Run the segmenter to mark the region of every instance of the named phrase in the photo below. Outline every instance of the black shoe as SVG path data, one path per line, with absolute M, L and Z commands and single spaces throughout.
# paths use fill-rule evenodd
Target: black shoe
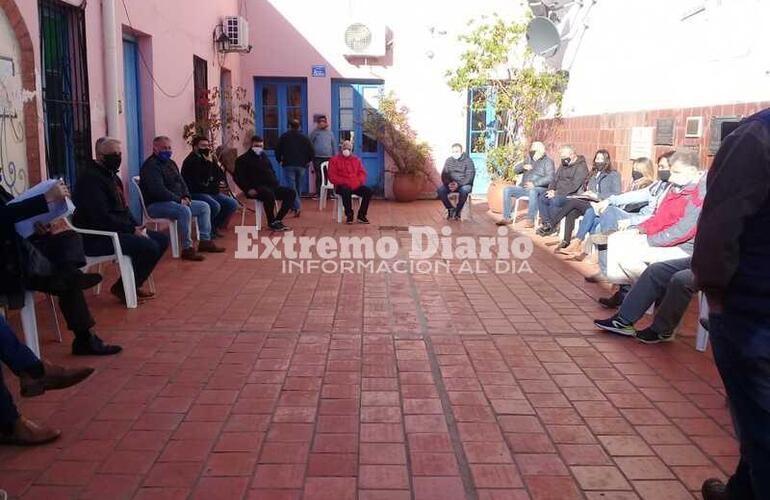
M 594 322 L 595 326 L 603 330 L 623 336 L 635 336 L 636 332 L 632 324 L 627 323 L 617 315 L 616 315 L 606 320 L 595 320 Z
M 569 243 L 563 240 L 559 242 L 554 249 L 554 253 L 557 253 L 566 248 L 569 246 Z
M 74 279 L 76 286 L 82 290 L 88 289 L 93 287 L 99 284 L 102 280 L 102 276 L 97 273 L 84 273 L 80 271 L 77 271 Z
M 357 218 L 357 221 L 362 224 L 368 224 L 370 223 L 366 217 L 367 216 L 363 216 L 359 215 Z
M 614 309 L 618 308 L 622 304 L 624 296 L 620 291 L 616 291 L 612 296 L 605 298 L 599 298 L 598 301 L 603 307 L 610 309 Z
M 287 231 L 289 228 L 285 225 L 279 220 L 277 220 L 270 224 L 269 225 L 270 229 L 274 231 Z
M 105 344 L 96 334 L 90 333 L 89 337 L 76 337 L 72 345 L 72 354 L 79 356 L 89 356 L 87 355 L 100 356 L 113 355 L 122 351 L 122 347 L 115 345 Z
M 346 224 L 350 225 L 353 224 L 353 219 L 354 219 L 352 214 L 346 216 Z
M 728 500 L 729 496 L 726 484 L 720 480 L 715 478 L 711 478 L 704 481 L 701 490 L 702 496 L 704 500 Z
M 447 220 L 452 220 L 454 216 L 454 209 L 447 209 Z
M 553 234 L 558 231 L 549 224 L 545 224 L 536 230 L 536 234 L 542 237 L 545 237 Z
M 675 339 L 673 334 L 666 335 L 662 335 L 656 332 L 650 328 L 646 328 L 641 330 L 636 333 L 636 338 L 641 342 L 648 344 L 653 344 L 663 342 L 669 342 Z
M 453 220 L 456 221 L 461 221 L 462 219 L 461 214 L 456 212 L 455 213 L 453 216 Z

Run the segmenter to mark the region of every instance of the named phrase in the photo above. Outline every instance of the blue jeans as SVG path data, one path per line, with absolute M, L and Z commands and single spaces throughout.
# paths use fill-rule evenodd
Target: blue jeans
M 618 230 L 618 225 L 619 221 L 631 218 L 631 214 L 615 206 L 608 206 L 604 212 L 599 217 L 599 222 L 600 230 L 604 233 L 610 233 Z
M 584 240 L 588 234 L 594 233 L 598 229 L 599 223 L 599 218 L 591 206 L 583 215 L 583 218 L 578 227 L 576 238 L 580 240 Z
M 123 254 L 131 257 L 133 267 L 136 286 L 141 287 L 150 275 L 165 252 L 169 244 L 169 238 L 163 233 L 155 231 L 147 231 L 147 237 L 121 233 L 118 236 Z M 110 239 L 102 237 L 85 237 L 84 242 L 85 255 L 92 256 L 107 255 L 113 253 L 114 249 Z M 117 286 L 122 286 L 122 280 L 119 280 Z
M 196 218 L 201 241 L 211 240 L 211 218 L 209 205 L 205 202 L 196 200 L 192 200 L 190 206 L 171 201 L 152 203 L 147 207 L 147 211 L 150 216 L 154 218 L 164 218 L 178 221 L 179 230 L 183 249 L 193 248 L 193 242 L 191 237 L 192 223 L 192 216 Z
M 8 366 L 13 372 L 17 374 L 36 367 L 42 371 L 40 361 L 28 347 L 20 342 L 6 321 L 4 317 L 0 316 L 0 360 Z M 2 378 L 2 370 L 0 370 L 0 430 L 5 431 L 9 430 L 9 426 L 13 425 L 19 417 L 19 413 L 7 388 Z
M 293 210 L 300 210 L 301 208 L 300 194 L 303 189 L 304 178 L 306 173 L 306 167 L 288 166 L 283 167 L 288 187 L 292 188 L 297 194 L 294 202 L 292 206 Z
M 557 195 L 551 198 L 547 198 L 546 196 L 540 196 L 538 202 L 541 218 L 544 224 L 550 225 L 553 221 L 553 214 L 560 208 L 564 206 L 567 200 L 568 199 L 564 196 Z
M 233 198 L 225 194 L 219 193 L 213 195 L 202 193 L 195 193 L 191 195 L 193 200 L 203 201 L 209 205 L 211 222 L 212 229 L 217 229 L 224 228 L 232 215 L 238 208 L 238 202 Z
M 546 191 L 546 188 L 540 187 L 527 188 L 520 186 L 510 186 L 503 189 L 503 219 L 510 220 L 512 216 L 513 202 L 513 198 L 519 198 L 523 196 L 528 196 L 528 204 L 527 217 L 530 221 L 534 222 L 537 216 L 539 200 L 540 195 Z
M 715 360 L 727 394 L 737 435 L 740 443 L 740 461 L 735 473 L 728 482 L 729 498 L 765 499 L 770 498 L 770 415 L 770 319 L 766 314 L 762 316 L 728 310 L 721 314 L 710 314 L 709 333 Z
M 459 186 L 457 191 L 459 194 L 458 202 L 456 207 L 453 206 L 448 197 L 451 192 L 446 185 L 442 184 L 437 190 L 438 197 L 442 202 L 447 210 L 454 210 L 457 215 L 461 213 L 468 196 L 472 190 L 472 185 L 467 185 Z

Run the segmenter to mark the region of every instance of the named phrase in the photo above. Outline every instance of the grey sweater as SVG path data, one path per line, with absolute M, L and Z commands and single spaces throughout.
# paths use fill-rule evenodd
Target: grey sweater
M 325 158 L 331 158 L 337 154 L 337 144 L 333 133 L 329 128 L 325 129 L 315 128 L 310 134 L 309 138 L 313 146 L 316 157 Z

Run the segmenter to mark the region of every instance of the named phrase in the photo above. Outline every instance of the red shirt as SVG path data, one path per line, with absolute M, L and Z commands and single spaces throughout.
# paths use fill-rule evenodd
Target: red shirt
M 353 190 L 365 183 L 366 179 L 366 172 L 360 159 L 352 154 L 346 158 L 343 154 L 338 154 L 330 159 L 328 172 L 329 180 L 336 186 L 346 186 Z

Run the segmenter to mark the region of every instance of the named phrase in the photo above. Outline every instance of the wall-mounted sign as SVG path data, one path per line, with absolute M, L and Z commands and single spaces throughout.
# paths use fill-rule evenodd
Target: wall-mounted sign
M 630 159 L 635 159 L 644 157 L 651 158 L 652 156 L 653 137 L 654 127 L 634 127 L 631 129 L 630 148 Z
M 660 119 L 656 120 L 655 135 L 654 145 L 662 145 L 673 146 L 674 142 L 674 130 L 675 120 L 671 117 L 666 119 Z
M 716 116 L 711 119 L 709 135 L 708 155 L 712 156 L 716 153 L 724 137 L 723 133 L 723 124 L 736 124 L 741 120 L 735 116 L 724 116 L 718 117 Z
M 311 73 L 312 77 L 326 78 L 326 66 L 324 65 L 313 65 L 312 68 Z
M 703 118 L 699 116 L 697 117 L 687 117 L 686 121 L 685 130 L 685 138 L 698 138 L 702 137 L 703 129 Z

